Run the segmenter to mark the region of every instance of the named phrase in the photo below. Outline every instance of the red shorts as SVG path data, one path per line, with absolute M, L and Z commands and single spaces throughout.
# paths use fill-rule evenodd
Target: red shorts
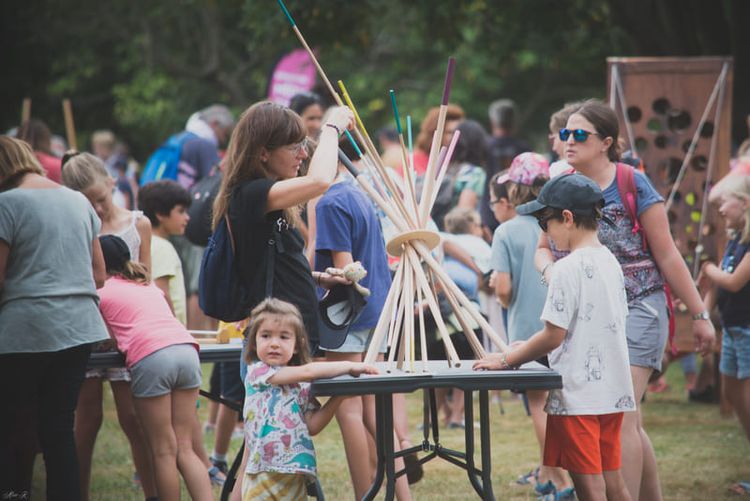
M 619 470 L 621 465 L 621 450 L 620 433 L 623 416 L 623 412 L 601 415 L 547 415 L 546 433 L 543 464 L 546 466 L 561 467 L 572 473 L 583 474 L 601 474 L 605 471 Z

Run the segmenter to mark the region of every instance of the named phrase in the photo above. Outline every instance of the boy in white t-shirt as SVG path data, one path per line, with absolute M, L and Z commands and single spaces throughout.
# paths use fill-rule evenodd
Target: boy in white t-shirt
M 475 363 L 475 369 L 511 369 L 549 353 L 550 367 L 562 375 L 564 388 L 550 391 L 545 410 L 548 414 L 543 464 L 564 468 L 571 474 L 578 497 L 582 500 L 603 499 L 630 500 L 620 470 L 620 429 L 624 412 L 635 410 L 625 331 L 627 305 L 621 268 L 612 253 L 598 241 L 597 228 L 603 202 L 602 190 L 592 181 L 581 174 L 563 174 L 547 182 L 536 200 L 515 208 L 519 214 L 534 214 L 541 227 L 560 250 L 570 250 L 571 254 L 555 262 L 542 315 L 545 327 L 526 342 L 515 344 L 512 350 L 501 354 L 494 353 Z

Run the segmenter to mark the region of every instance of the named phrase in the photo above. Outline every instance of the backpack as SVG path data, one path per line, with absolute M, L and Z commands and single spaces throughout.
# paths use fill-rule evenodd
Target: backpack
M 633 234 L 640 233 L 642 240 L 642 245 L 644 250 L 648 250 L 647 236 L 645 230 L 640 224 L 637 214 L 637 190 L 635 182 L 634 166 L 618 162 L 616 165 L 616 179 L 618 191 L 623 204 L 629 217 L 633 223 Z M 666 297 L 669 316 L 669 344 L 674 354 L 676 351 L 673 341 L 675 332 L 675 326 L 674 307 L 670 288 L 666 280 L 664 280 L 664 290 Z
M 190 132 L 184 131 L 172 136 L 155 151 L 148 159 L 143 169 L 140 180 L 140 185 L 142 186 L 150 182 L 162 180 L 176 180 L 178 175 L 178 167 L 184 143 L 188 140 L 198 136 Z
M 252 299 L 250 292 L 244 284 L 235 261 L 235 244 L 228 216 L 224 216 L 209 239 L 201 261 L 199 280 L 199 306 L 206 315 L 227 322 L 236 322 L 248 317 Z
M 190 188 L 191 205 L 188 210 L 189 220 L 185 230 L 185 235 L 188 240 L 194 244 L 203 247 L 207 245 L 212 233 L 211 225 L 213 204 L 220 187 L 222 178 L 221 174 L 217 169 L 208 176 L 204 177 Z

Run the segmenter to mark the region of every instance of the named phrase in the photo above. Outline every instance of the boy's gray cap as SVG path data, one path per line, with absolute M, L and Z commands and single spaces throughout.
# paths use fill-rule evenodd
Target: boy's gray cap
M 601 190 L 597 184 L 589 178 L 581 174 L 573 173 L 560 175 L 547 182 L 541 190 L 536 200 L 521 205 L 515 208 L 517 213 L 523 215 L 533 214 L 547 207 L 558 209 L 567 209 L 574 213 L 585 214 L 592 214 L 595 208 L 601 208 L 604 204 L 604 198 Z

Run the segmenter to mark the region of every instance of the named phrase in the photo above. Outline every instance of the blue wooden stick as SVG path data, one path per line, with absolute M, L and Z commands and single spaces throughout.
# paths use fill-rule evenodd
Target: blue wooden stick
M 358 145 L 354 139 L 349 131 L 345 129 L 345 133 L 349 141 L 357 153 L 360 158 L 363 158 L 364 156 Z
M 277 0 L 280 6 L 291 25 L 292 27 L 296 26 L 296 24 L 285 5 L 283 1 L 284 0 Z
M 396 123 L 398 135 L 402 135 L 402 129 L 399 115 L 395 97 L 395 91 L 392 89 L 389 91 L 391 100 L 393 111 Z
M 411 116 L 407 114 L 407 129 L 408 143 L 408 147 L 410 154 L 413 150 L 412 137 L 412 125 Z

